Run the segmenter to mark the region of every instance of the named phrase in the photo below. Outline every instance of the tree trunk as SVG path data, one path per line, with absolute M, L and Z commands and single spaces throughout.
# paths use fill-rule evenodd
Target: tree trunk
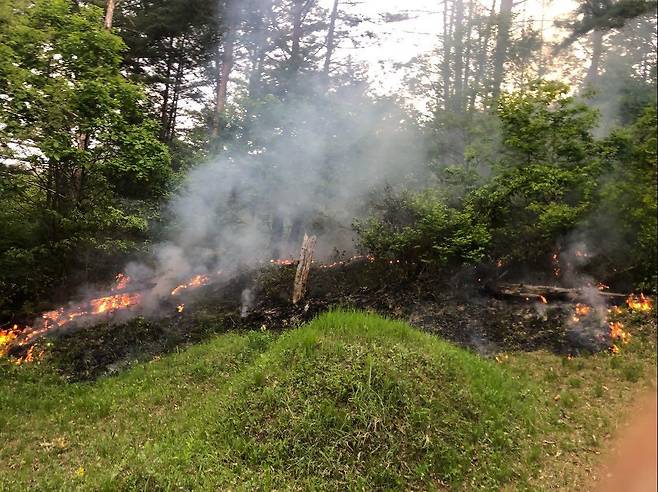
M 267 51 L 267 46 L 268 26 L 266 21 L 271 15 L 272 4 L 268 2 L 264 11 L 260 12 L 261 15 L 255 15 L 252 26 L 253 32 L 254 45 L 250 55 L 250 63 L 251 67 L 248 78 L 248 92 L 250 99 L 256 99 L 262 95 L 262 81 L 261 81 L 263 65 Z
M 479 91 L 482 86 L 482 82 L 485 78 L 486 63 L 488 56 L 491 31 L 494 22 L 496 7 L 496 0 L 494 0 L 490 13 L 490 16 L 486 26 L 483 38 L 479 51 L 477 69 L 475 73 L 475 77 L 472 91 L 470 96 L 469 109 L 470 112 L 474 111 L 476 98 Z
M 292 300 L 293 304 L 297 304 L 305 295 L 308 278 L 313 257 L 316 240 L 316 236 L 309 237 L 305 233 L 303 241 L 298 265 L 294 282 Z
M 507 59 L 509 50 L 510 34 L 512 23 L 513 0 L 502 0 L 499 14 L 496 46 L 494 56 L 494 62 L 492 88 L 492 95 L 494 99 L 499 97 L 504 77 L 504 65 Z
M 472 32 L 472 21 L 474 5 L 474 1 L 470 0 L 468 6 L 467 30 L 465 38 L 466 46 L 466 50 L 464 58 L 464 72 L 462 86 L 461 106 L 462 110 L 466 110 L 468 106 L 467 103 L 468 99 L 467 96 L 470 85 L 471 69 L 471 54 L 473 49 Z
M 540 301 L 544 303 L 553 300 L 586 300 L 591 294 L 591 288 L 568 288 L 552 286 L 518 284 L 500 282 L 486 287 L 492 294 L 504 297 L 514 297 L 527 300 Z M 619 303 L 623 302 L 627 299 L 628 294 L 599 291 L 597 295 L 611 303 Z
M 175 132 L 175 128 L 177 116 L 178 103 L 180 98 L 180 93 L 182 89 L 182 85 L 184 69 L 184 39 L 181 45 L 180 57 L 177 66 L 174 84 L 174 90 L 171 104 L 167 120 L 167 131 L 165 137 L 165 142 L 172 142 Z
M 455 0 L 454 13 L 454 33 L 453 37 L 454 43 L 454 85 L 453 110 L 461 114 L 463 107 L 463 89 L 464 83 L 463 79 L 464 63 L 463 55 L 464 43 L 464 30 L 463 26 L 464 18 L 464 5 L 463 0 Z
M 594 30 L 591 35 L 592 43 L 592 52 L 591 61 L 583 85 L 587 88 L 595 88 L 598 81 L 600 62 L 602 57 L 603 45 L 603 31 Z
M 106 5 L 104 21 L 104 29 L 111 32 L 113 22 L 113 18 L 116 5 L 115 0 L 106 0 Z
M 450 38 L 448 16 L 448 1 L 444 0 L 443 23 L 443 58 L 441 68 L 443 83 L 443 109 L 448 110 L 450 102 L 450 56 L 451 52 L 450 45 Z
M 169 36 L 169 41 L 167 59 L 167 65 L 165 77 L 165 87 L 163 93 L 163 99 L 160 114 L 160 133 L 159 137 L 161 141 L 165 141 L 166 129 L 168 128 L 167 119 L 169 100 L 169 96 L 171 81 L 171 74 L 173 63 L 173 44 L 174 40 L 173 36 Z
M 292 21 L 293 27 L 292 31 L 291 48 L 289 68 L 289 72 L 292 78 L 296 77 L 302 63 L 301 47 L 302 27 L 302 19 L 304 8 L 304 4 L 309 2 L 306 0 L 294 0 L 292 6 Z
M 214 115 L 211 135 L 214 140 L 219 137 L 223 123 L 227 97 L 227 90 L 229 77 L 233 67 L 234 62 L 235 28 L 233 25 L 229 25 L 227 30 L 224 36 L 223 49 L 221 57 L 221 62 L 218 67 L 218 75 L 215 110 Z
M 333 8 L 331 14 L 326 44 L 326 53 L 325 57 L 323 71 L 326 82 L 329 78 L 330 66 L 334 50 L 335 28 L 338 15 L 339 0 L 334 0 Z

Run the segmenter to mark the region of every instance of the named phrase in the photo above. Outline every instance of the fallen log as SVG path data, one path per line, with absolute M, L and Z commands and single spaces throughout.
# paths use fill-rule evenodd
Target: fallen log
M 545 302 L 551 300 L 558 300 L 569 301 L 586 300 L 595 291 L 602 297 L 612 304 L 622 303 L 627 299 L 628 294 L 601 291 L 591 287 L 571 288 L 553 286 L 535 285 L 531 285 L 520 283 L 496 283 L 485 288 L 493 295 L 502 297 L 530 299 Z
M 304 296 L 306 291 L 306 287 L 311 266 L 316 242 L 316 236 L 308 236 L 305 234 L 302 244 L 299 261 L 297 267 L 293 288 L 292 303 L 297 304 Z

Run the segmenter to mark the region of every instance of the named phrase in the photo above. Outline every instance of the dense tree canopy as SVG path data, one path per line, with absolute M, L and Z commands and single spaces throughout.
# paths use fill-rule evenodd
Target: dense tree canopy
M 656 68 L 655 2 L 626 1 L 580 2 L 561 38 L 551 44 L 539 23 L 512 1 L 455 0 L 439 3 L 435 51 L 404 66 L 406 86 L 384 97 L 372 88 L 365 65 L 345 53 L 377 40 L 366 26 L 380 21 L 396 28 L 397 13 L 366 20 L 355 2 L 340 0 L 323 5 L 314 0 L 178 1 L 125 0 L 116 2 L 59 0 L 0 0 L 0 291 L 0 317 L 9 318 L 15 309 L 35 310 L 51 302 L 58 292 L 86 282 L 104 281 L 132 256 L 146 250 L 161 232 L 160 212 L 169 213 L 165 198 L 202 162 L 221 160 L 234 175 L 240 162 L 240 186 L 218 185 L 214 221 L 237 226 L 256 217 L 275 255 L 295 246 L 305 229 L 349 235 L 353 219 L 359 246 L 375 255 L 429 268 L 458 269 L 466 265 L 503 263 L 520 268 L 550 269 L 550 255 L 577 238 L 588 237 L 596 260 L 589 268 L 600 278 L 632 287 L 655 288 L 656 212 L 655 94 Z M 167 221 L 165 229 L 181 226 Z

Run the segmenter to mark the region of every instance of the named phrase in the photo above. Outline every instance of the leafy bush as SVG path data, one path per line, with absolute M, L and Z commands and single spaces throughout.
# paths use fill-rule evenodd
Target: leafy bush
M 602 267 L 614 274 L 618 279 L 632 284 L 645 290 L 655 290 L 658 265 L 656 260 L 657 242 L 657 211 L 656 193 L 657 171 L 656 136 L 656 105 L 651 105 L 645 109 L 644 113 L 632 126 L 615 131 L 606 141 L 606 154 L 605 167 L 601 179 L 601 185 L 596 197 L 599 206 L 589 222 L 589 234 L 599 239 L 598 244 L 602 254 Z
M 378 207 L 380 214 L 365 221 L 355 222 L 355 228 L 360 237 L 360 246 L 378 257 L 385 259 L 397 259 L 409 262 L 428 262 L 440 267 L 455 266 L 478 262 L 482 257 L 490 238 L 488 232 L 484 226 L 474 220 L 469 210 L 459 210 L 449 207 L 435 194 L 430 192 L 414 195 L 407 193 L 396 195 L 388 190 Z

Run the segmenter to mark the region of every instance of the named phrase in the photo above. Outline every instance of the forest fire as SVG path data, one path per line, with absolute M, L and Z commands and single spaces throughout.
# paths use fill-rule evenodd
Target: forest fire
M 0 356 L 5 356 L 9 347 L 18 337 L 21 331 L 17 325 L 13 325 L 13 327 L 9 329 L 5 330 L 0 330 Z
M 589 316 L 592 310 L 591 306 L 580 303 L 575 304 L 575 311 L 573 317 L 572 315 L 572 320 L 577 323 L 580 322 L 581 318 Z
M 12 346 L 25 346 L 31 344 L 35 339 L 73 323 L 98 318 L 102 316 L 110 316 L 115 313 L 137 307 L 144 301 L 145 291 L 123 292 L 132 283 L 132 279 L 126 274 L 118 274 L 109 294 L 79 303 L 44 312 L 33 326 L 20 326 L 16 324 L 9 329 L 0 330 L 0 357 L 6 357 Z M 210 275 L 197 275 L 173 289 L 169 295 L 177 296 L 186 291 L 195 289 L 210 283 Z M 13 360 L 15 364 L 20 364 L 33 361 L 43 355 L 43 350 L 36 350 L 32 344 L 23 357 Z M 177 313 L 182 313 L 185 305 L 181 303 L 176 306 Z

